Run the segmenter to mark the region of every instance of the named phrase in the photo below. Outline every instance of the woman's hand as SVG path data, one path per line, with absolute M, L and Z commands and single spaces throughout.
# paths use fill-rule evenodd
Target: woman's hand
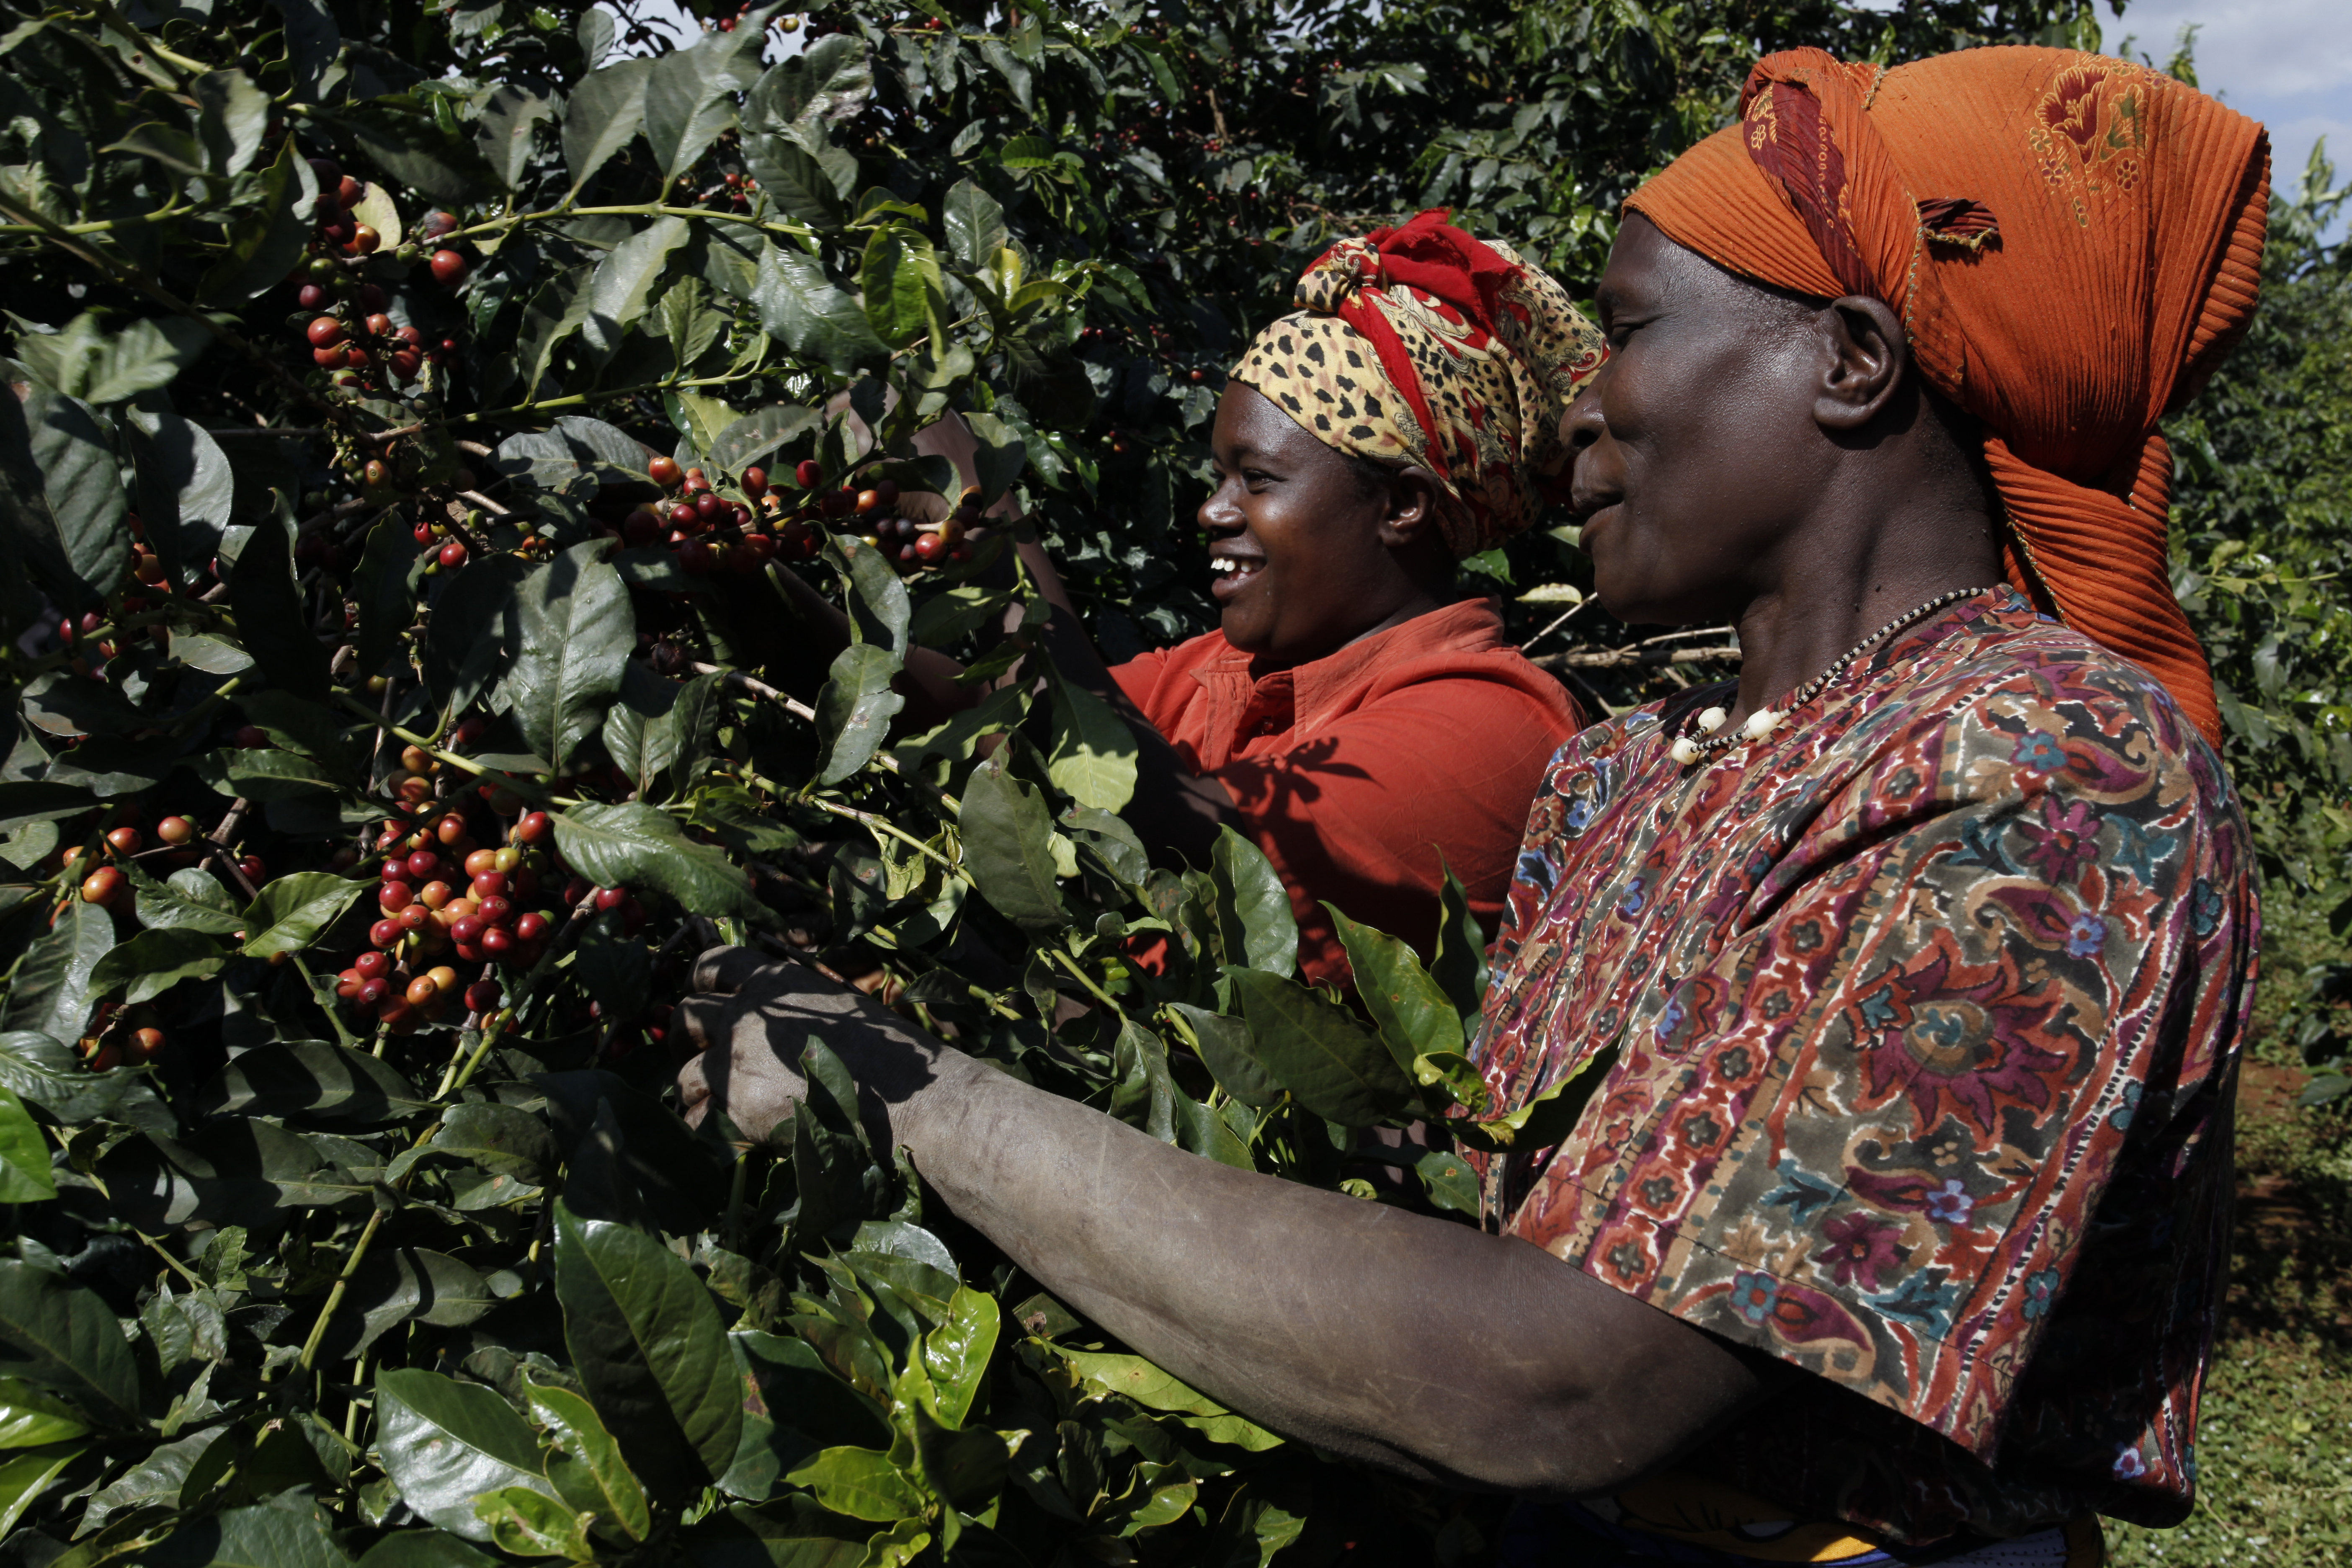
M 688 1121 L 697 1125 L 713 1108 L 723 1111 L 745 1135 L 761 1140 L 789 1118 L 806 1089 L 798 1061 L 812 1036 L 841 1058 L 859 1085 L 862 1111 L 897 1143 L 906 1143 L 926 1091 L 973 1065 L 968 1058 L 922 1033 L 874 1000 L 791 961 L 768 961 L 748 948 L 721 947 L 701 954 L 691 977 L 692 994 L 677 1007 L 676 1021 L 702 1052 L 678 1074 Z

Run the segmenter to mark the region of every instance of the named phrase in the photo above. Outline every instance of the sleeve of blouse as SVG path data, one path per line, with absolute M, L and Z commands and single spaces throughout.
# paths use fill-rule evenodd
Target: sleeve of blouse
M 1540 1174 L 1509 1227 L 1604 1282 L 1722 1336 L 1768 1351 L 1902 1413 L 1979 1454 L 1990 1453 L 2011 1394 L 2086 1249 L 2107 1257 L 2102 1197 L 2126 1185 L 2132 1207 L 2184 1201 L 2228 1152 L 2213 1124 L 2251 979 L 2254 919 L 2240 817 L 2210 754 L 2151 747 L 2146 724 L 2120 724 L 2121 740 L 2074 725 L 2023 737 L 1974 723 L 1966 710 L 1948 716 L 1936 763 L 1857 776 L 1823 807 L 1748 905 L 1753 922 L 1695 973 L 1653 987 L 1619 1036 L 1621 1056 L 1575 1131 Z M 2179 1236 L 2152 1240 L 2151 1279 L 2195 1267 Z

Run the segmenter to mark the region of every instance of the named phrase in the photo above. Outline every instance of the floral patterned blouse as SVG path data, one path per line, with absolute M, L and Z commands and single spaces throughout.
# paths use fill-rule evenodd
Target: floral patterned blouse
M 1587 730 L 1557 753 L 1529 819 L 1475 1048 L 1491 1089 L 1513 1106 L 1616 1051 L 1569 1141 L 1545 1157 L 1495 1161 L 1483 1173 L 1506 1227 L 1617 1289 L 1811 1373 L 1686 1461 L 1691 1473 L 1902 1542 L 2022 1532 L 2095 1511 L 2161 1526 L 2184 1518 L 2193 1491 L 2195 1412 L 2227 1268 L 2235 1063 L 2253 997 L 2258 921 L 2243 819 L 2221 765 L 2153 678 L 2046 618 L 2005 587 L 1963 602 L 1891 638 L 1771 734 L 1685 769 L 1665 744 L 1694 707 L 1730 700 L 1722 688 L 1689 693 Z

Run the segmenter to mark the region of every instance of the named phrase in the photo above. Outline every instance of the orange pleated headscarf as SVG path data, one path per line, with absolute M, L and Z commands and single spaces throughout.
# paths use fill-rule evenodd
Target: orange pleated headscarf
M 1875 297 L 1900 314 L 1927 383 L 1983 423 L 1986 458 L 2008 512 L 2010 577 L 2047 612 L 2156 676 L 2217 746 L 2221 733 L 2210 667 L 2170 589 L 2166 537 L 2172 460 L 2158 422 L 2189 400 L 2249 324 L 2256 301 L 2268 196 L 2268 144 L 2263 127 L 2182 83 L 2125 60 L 2045 47 L 1984 47 L 1889 68 L 1842 62 L 1818 49 L 1783 50 L 1759 61 L 1743 89 L 1740 122 L 1699 143 L 1628 199 L 1671 239 L 1743 276 L 1808 295 Z

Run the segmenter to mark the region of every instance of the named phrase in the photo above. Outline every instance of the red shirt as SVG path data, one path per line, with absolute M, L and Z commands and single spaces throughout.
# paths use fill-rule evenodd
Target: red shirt
M 1582 722 L 1561 685 L 1503 639 L 1500 617 L 1489 602 L 1476 598 L 1422 616 L 1318 659 L 1254 679 L 1250 657 L 1213 632 L 1115 668 L 1110 673 L 1189 765 L 1221 781 L 1236 802 L 1244 830 L 1269 858 L 1286 883 L 1301 932 L 1301 964 L 1309 979 L 1344 981 L 1349 969 L 1322 900 L 1353 919 L 1404 938 L 1427 959 L 1435 942 L 1444 868 L 1460 878 L 1485 931 L 1497 930 L 1519 840 L 1549 758 Z

